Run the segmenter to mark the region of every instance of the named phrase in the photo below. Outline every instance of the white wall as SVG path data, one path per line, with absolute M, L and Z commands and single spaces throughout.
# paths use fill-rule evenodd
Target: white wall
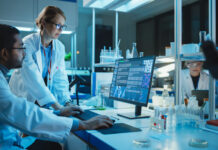
M 77 66 L 80 67 L 87 67 L 91 66 L 89 65 L 91 61 L 91 57 L 88 55 L 90 55 L 88 51 L 87 50 L 87 39 L 88 25 L 89 27 L 92 23 L 92 16 L 91 14 L 87 14 L 79 13 L 78 18 L 79 18 L 78 20 L 77 37 L 77 50 L 81 51 L 79 52 L 81 53 L 77 54 Z
M 63 10 L 67 18 L 66 23 L 68 26 L 68 30 L 70 30 L 74 31 L 77 26 L 78 22 L 77 20 L 78 18 L 78 8 L 77 3 L 68 2 L 64 1 L 50 0 L 0 0 L 0 23 L 8 24 L 14 26 L 31 27 L 31 28 L 35 26 L 35 20 L 38 15 L 44 7 L 49 5 L 56 6 Z
M 33 9 L 35 0 L 1 0 L 0 3 L 0 23 L 9 24 L 9 25 L 18 26 L 30 27 L 34 27 L 34 19 L 36 12 L 34 8 Z

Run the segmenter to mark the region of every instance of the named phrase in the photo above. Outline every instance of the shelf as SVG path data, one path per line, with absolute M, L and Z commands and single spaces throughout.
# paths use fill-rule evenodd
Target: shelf
M 76 70 L 72 68 L 67 68 L 66 71 L 67 75 L 76 75 L 89 76 L 90 75 L 90 71 L 88 70 Z
M 205 61 L 205 58 L 202 52 L 198 52 L 200 53 L 188 54 L 182 54 L 180 55 L 181 59 L 181 61 L 189 61 L 187 60 L 196 61 Z M 157 56 L 156 59 L 155 64 L 171 63 L 175 62 L 175 58 L 172 56 Z M 115 63 L 113 62 L 109 62 L 111 63 L 101 63 L 95 64 L 95 67 L 114 67 Z
M 170 56 L 159 56 L 157 57 L 156 58 L 155 64 L 156 62 L 156 64 L 165 63 L 170 63 L 175 62 L 175 61 L 174 57 Z M 111 63 L 99 63 L 95 64 L 95 67 L 114 67 L 115 63 L 113 62 L 109 62 Z
M 115 66 L 115 62 L 111 62 L 109 63 L 99 63 L 95 64 L 95 67 L 114 67 Z
M 205 61 L 205 58 L 202 52 L 197 52 L 199 53 L 185 54 L 180 54 L 181 61 Z M 167 56 L 159 56 L 157 57 L 156 58 L 156 62 L 155 62 L 156 64 L 163 63 L 170 63 L 175 62 L 175 61 L 174 57 L 170 56 L 171 57 Z

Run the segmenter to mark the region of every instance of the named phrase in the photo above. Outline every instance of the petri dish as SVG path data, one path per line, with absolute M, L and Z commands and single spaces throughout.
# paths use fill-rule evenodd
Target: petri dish
M 133 143 L 139 146 L 146 147 L 150 146 L 150 139 L 146 138 L 138 138 L 140 139 L 135 139 L 134 138 Z
M 208 142 L 205 140 L 196 138 L 192 138 L 189 142 L 189 146 L 193 147 L 202 148 L 208 147 Z

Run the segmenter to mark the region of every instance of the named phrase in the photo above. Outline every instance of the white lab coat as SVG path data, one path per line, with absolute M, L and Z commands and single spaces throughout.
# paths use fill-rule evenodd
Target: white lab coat
M 26 55 L 21 69 L 17 69 L 12 75 L 9 85 L 13 93 L 19 97 L 24 97 L 33 102 L 37 101 L 40 106 L 58 101 L 63 104 L 70 99 L 69 86 L 67 75 L 65 69 L 65 60 L 64 62 L 65 50 L 64 45 L 58 40 L 53 40 L 52 44 L 53 48 L 52 55 L 51 76 L 51 80 L 47 79 L 48 82 L 46 87 L 42 75 L 42 58 L 41 51 L 40 47 L 41 39 L 40 33 L 35 33 L 24 37 L 23 41 L 26 48 Z
M 183 70 L 182 69 L 181 76 L 181 80 L 182 78 L 181 82 L 182 88 L 181 86 L 182 92 L 182 96 L 185 97 L 190 97 L 191 95 L 191 91 L 194 90 L 194 86 L 190 73 L 191 72 L 187 69 Z M 206 72 L 202 71 L 200 73 L 200 77 L 198 83 L 197 89 L 200 90 L 208 90 L 209 88 L 209 76 Z
M 60 117 L 55 115 L 50 111 L 39 107 L 23 98 L 20 98 L 16 96 L 11 92 L 7 82 L 2 72 L 0 70 L 0 150 L 13 149 L 18 149 L 18 147 L 14 147 L 12 143 L 16 142 L 20 143 L 21 139 L 22 140 L 18 134 L 18 129 L 23 132 L 29 135 L 37 137 L 41 139 L 49 140 L 59 142 L 64 142 L 68 136 L 73 123 L 73 118 Z

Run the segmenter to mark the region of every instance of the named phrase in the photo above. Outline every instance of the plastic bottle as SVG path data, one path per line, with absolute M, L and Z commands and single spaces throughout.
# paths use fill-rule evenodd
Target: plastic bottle
M 118 57 L 122 57 L 122 50 L 119 50 L 119 54 Z
M 103 56 L 107 56 L 107 53 L 106 46 L 104 46 Z
M 109 47 L 109 56 L 114 56 L 112 54 L 111 47 Z
M 171 106 L 169 106 L 168 109 L 168 113 L 166 114 L 168 114 L 166 127 L 168 132 L 174 132 L 176 127 L 176 117 L 175 119 L 176 115 L 175 117 L 176 113 L 175 115 L 175 109 Z
M 132 56 L 133 58 L 137 58 L 138 56 L 138 52 L 136 47 L 136 43 L 133 43 L 132 52 Z
M 167 85 L 164 85 L 164 88 L 162 94 L 163 97 L 169 97 L 169 93 L 167 89 Z
M 101 49 L 100 56 L 100 63 L 103 63 L 103 58 L 102 57 L 104 52 L 103 51 L 105 50 Z
M 126 51 L 126 59 L 131 58 L 130 50 L 128 48 Z
M 204 42 L 206 39 L 206 31 L 200 31 L 199 34 L 199 46 L 201 46 L 202 42 Z

